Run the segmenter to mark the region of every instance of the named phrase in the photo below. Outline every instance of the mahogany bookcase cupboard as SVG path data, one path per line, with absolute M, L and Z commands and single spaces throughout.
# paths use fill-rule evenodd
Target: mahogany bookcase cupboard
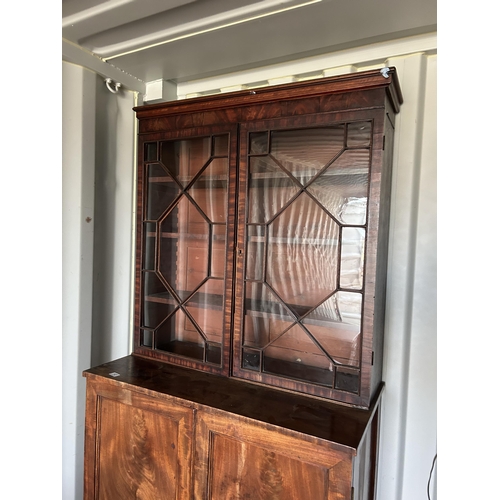
M 134 350 L 132 355 L 83 372 L 87 379 L 85 467 L 85 499 L 133 499 L 368 500 L 374 499 L 382 380 L 382 359 L 391 173 L 395 116 L 403 100 L 394 67 L 366 72 L 134 108 L 139 122 L 138 142 L 137 217 Z

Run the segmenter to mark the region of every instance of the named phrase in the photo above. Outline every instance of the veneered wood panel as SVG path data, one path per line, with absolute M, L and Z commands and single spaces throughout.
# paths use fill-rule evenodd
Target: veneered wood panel
M 210 484 L 209 500 L 244 499 L 276 500 L 281 499 L 294 500 L 315 499 L 319 500 L 327 498 L 327 488 L 328 470 L 324 467 L 314 465 L 286 455 L 277 453 L 262 447 L 250 444 L 221 435 L 215 434 L 212 438 Z
M 177 461 L 178 433 L 178 426 L 176 422 L 157 413 L 130 406 L 116 401 L 103 398 L 100 403 L 100 421 L 98 474 L 99 478 L 98 500 L 130 499 L 155 500 L 177 498 L 178 465 Z
M 195 498 L 211 500 L 246 499 L 259 500 L 350 500 L 353 450 L 348 449 L 339 449 L 335 444 L 253 421 L 234 415 L 209 410 L 197 412 L 197 433 L 194 472 Z
M 107 382 L 95 385 L 90 382 L 87 412 L 86 448 L 88 452 L 85 468 L 86 485 L 85 492 L 85 500 L 126 500 L 130 499 L 153 500 L 186 500 L 191 499 L 190 471 L 193 424 L 193 410 L 189 408 L 139 394 Z

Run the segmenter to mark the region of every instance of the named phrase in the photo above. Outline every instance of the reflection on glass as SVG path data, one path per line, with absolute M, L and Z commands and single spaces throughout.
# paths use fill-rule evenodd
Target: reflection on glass
M 334 163 L 309 186 L 308 190 L 339 222 L 347 224 L 364 224 L 366 220 L 366 201 L 368 193 L 369 150 L 350 150 L 344 152 Z
M 279 167 L 272 159 L 266 158 L 255 157 L 250 159 L 249 194 L 248 204 L 249 208 L 248 223 L 263 223 L 268 221 L 286 205 L 300 190 L 300 189 L 290 176 L 283 172 Z
M 268 131 L 265 132 L 258 132 L 250 134 L 250 141 L 249 154 L 268 154 Z
M 335 290 L 337 283 L 338 238 L 339 228 L 335 221 L 308 196 L 303 193 L 269 225 L 268 263 L 266 280 L 271 285 L 278 295 L 293 311 L 299 317 L 303 315 Z
M 143 265 L 143 269 L 148 270 L 155 270 L 155 258 L 156 236 L 156 223 L 145 223 L 143 227 L 144 227 L 144 250 Z
M 358 391 L 361 354 L 361 330 L 363 279 L 372 130 L 372 122 L 362 121 L 335 126 L 295 130 L 254 132 L 249 137 L 248 174 L 248 205 L 246 225 L 245 296 L 241 368 L 262 372 L 335 388 L 354 393 Z
M 176 178 L 181 184 L 185 188 L 189 183 L 207 162 L 210 158 L 211 154 L 211 142 L 210 137 L 204 137 L 193 139 L 183 140 L 162 142 L 160 160 L 174 178 Z
M 290 322 L 296 321 L 284 305 L 266 284 L 255 282 L 247 282 L 245 291 L 244 344 L 249 346 L 258 347 L 262 347 L 270 341 L 273 335 L 278 335 L 283 332 Z
M 215 223 L 212 227 L 212 237 L 211 254 L 210 277 L 223 278 L 225 277 L 226 256 L 225 252 L 226 250 L 226 225 L 217 225 Z
M 342 230 L 341 260 L 340 277 L 340 285 L 342 288 L 361 289 L 363 282 L 364 256 L 365 232 L 365 228 L 345 227 Z
M 246 267 L 246 278 L 252 280 L 263 280 L 264 267 L 265 263 L 264 258 L 265 260 L 266 228 L 264 225 L 249 225 L 247 228 L 247 241 L 246 256 L 247 260 Z
M 270 154 L 287 170 L 304 185 L 332 160 L 340 152 L 344 145 L 344 124 L 339 126 L 285 131 L 272 131 L 271 136 L 271 149 Z
M 180 193 L 178 186 L 174 183 L 172 177 L 168 175 L 162 166 L 158 164 L 152 164 L 147 167 L 147 187 L 146 218 L 149 220 L 156 220 L 163 214 Z
M 357 147 L 370 146 L 371 142 L 371 130 L 372 126 L 371 122 L 354 122 L 348 124 L 347 145 L 349 147 Z

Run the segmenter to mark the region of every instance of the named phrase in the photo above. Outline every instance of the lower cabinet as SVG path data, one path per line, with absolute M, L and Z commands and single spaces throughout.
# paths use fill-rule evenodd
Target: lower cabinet
M 320 500 L 351 499 L 351 455 L 344 451 L 335 449 L 334 444 L 312 439 L 279 429 L 267 428 L 240 418 L 217 413 L 213 414 L 201 411 L 197 417 L 196 455 L 198 462 L 195 471 L 195 494 L 193 498 L 205 498 L 214 500 L 233 499 L 283 499 L 292 500 L 315 499 Z
M 87 385 L 85 456 L 85 500 L 171 500 L 335 500 L 370 500 L 374 498 L 380 396 L 370 410 L 361 410 L 243 382 L 236 382 L 216 376 L 129 356 L 85 372 Z

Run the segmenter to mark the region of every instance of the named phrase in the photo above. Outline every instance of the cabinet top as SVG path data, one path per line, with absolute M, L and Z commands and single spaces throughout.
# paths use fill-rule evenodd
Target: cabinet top
M 302 81 L 253 89 L 186 99 L 136 107 L 133 108 L 139 118 L 150 118 L 183 113 L 206 111 L 240 106 L 262 104 L 280 100 L 320 96 L 338 93 L 362 91 L 380 88 L 385 88 L 387 96 L 395 112 L 399 112 L 400 105 L 404 102 L 396 70 L 394 67 L 380 69 Z
M 359 446 L 366 429 L 380 403 L 382 385 L 368 410 L 338 404 L 334 402 L 293 393 L 243 381 L 197 371 L 135 356 L 131 355 L 84 371 L 83 375 L 87 377 L 111 380 L 133 390 L 157 397 L 159 395 L 178 398 L 205 407 L 214 408 L 269 424 L 277 425 L 287 429 L 334 442 L 355 449 Z

